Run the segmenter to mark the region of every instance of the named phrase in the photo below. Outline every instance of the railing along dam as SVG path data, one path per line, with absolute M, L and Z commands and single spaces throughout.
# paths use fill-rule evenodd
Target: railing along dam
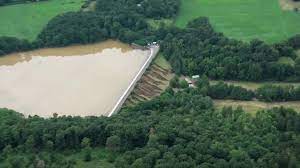
M 111 111 L 108 116 L 109 117 L 118 112 L 121 108 L 123 104 L 126 100 L 135 87 L 137 83 L 141 78 L 146 70 L 148 68 L 152 61 L 156 56 L 159 51 L 160 47 L 157 45 L 149 45 L 148 48 L 150 50 L 150 54 L 146 61 L 136 75 L 133 79 L 128 87 L 125 91 L 120 97 L 115 105 Z

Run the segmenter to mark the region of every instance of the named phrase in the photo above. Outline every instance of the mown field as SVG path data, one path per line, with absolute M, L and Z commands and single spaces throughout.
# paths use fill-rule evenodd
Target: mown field
M 264 85 L 268 84 L 284 86 L 292 85 L 296 87 L 299 87 L 300 85 L 300 83 L 296 83 L 280 82 L 254 82 L 240 81 L 221 81 L 223 82 L 236 86 L 240 86 L 247 89 L 251 90 L 255 90 L 263 86 Z M 222 80 L 210 80 L 211 84 L 216 84 Z
M 61 13 L 79 10 L 85 0 L 50 0 L 45 2 L 31 3 L 21 4 L 15 5 L 11 5 L 0 7 L 0 18 L 1 22 L 0 31 L 0 36 L 11 36 L 30 40 L 34 40 L 38 34 L 47 23 L 50 19 Z
M 203 0 L 182 0 L 181 10 L 176 20 L 176 25 L 180 27 L 184 27 L 188 21 L 200 16 L 205 16 L 209 17 L 211 22 L 217 31 L 222 32 L 229 37 L 239 39 L 246 41 L 256 38 L 269 42 L 269 43 L 278 42 L 298 33 L 300 33 L 300 12 L 297 13 L 292 11 L 283 11 L 280 7 L 278 0 Z
M 269 103 L 257 101 L 247 101 L 229 100 L 214 100 L 214 104 L 217 109 L 221 109 L 225 107 L 231 107 L 235 109 L 236 108 L 240 106 L 241 107 L 247 112 L 251 114 L 251 115 L 255 115 L 258 111 L 263 110 L 269 109 L 282 106 L 286 108 L 291 108 L 298 112 L 300 112 L 300 101 L 280 102 Z

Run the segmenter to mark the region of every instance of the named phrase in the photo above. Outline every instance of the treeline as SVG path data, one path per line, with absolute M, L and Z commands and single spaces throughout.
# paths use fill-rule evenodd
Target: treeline
M 46 119 L 35 116 L 26 118 L 15 112 L 3 109 L 0 110 L 0 166 L 5 167 L 33 167 L 42 162 L 45 167 L 73 167 L 77 160 L 69 161 L 62 155 L 57 155 L 58 152 L 67 150 L 76 152 L 84 150 L 89 151 L 96 147 L 104 147 L 113 153 L 118 153 L 119 157 L 112 158 L 111 162 L 113 162 L 116 168 L 143 167 L 151 168 L 180 167 L 190 168 L 201 167 L 296 167 L 300 160 L 300 154 L 297 145 L 300 135 L 300 115 L 292 110 L 282 108 L 258 112 L 255 118 L 240 109 L 234 110 L 230 108 L 226 108 L 220 111 L 213 108 L 212 100 L 208 97 L 204 97 L 193 89 L 187 89 L 174 93 L 171 89 L 156 99 L 142 103 L 134 107 L 126 108 L 120 113 L 110 118 L 100 117 L 89 117 L 85 118 L 75 117 L 56 117 Z M 82 159 L 86 161 L 93 160 L 93 156 L 87 152 Z
M 248 100 L 246 101 L 253 100 L 254 97 L 255 99 L 255 92 L 246 89 L 239 86 L 229 85 L 222 82 L 220 82 L 212 86 L 211 84 L 208 88 L 208 90 L 207 95 L 214 99 L 224 99 L 243 100 Z
M 262 86 L 255 90 L 246 89 L 240 86 L 237 86 L 223 82 L 219 82 L 215 84 L 210 84 L 209 80 L 205 75 L 196 81 L 196 92 L 200 94 L 208 96 L 214 99 L 226 99 L 239 100 L 250 101 L 256 99 L 266 102 L 275 102 L 296 101 L 300 101 L 300 86 L 287 85 L 287 86 L 276 85 L 268 84 Z M 182 89 L 188 88 L 188 84 L 183 80 L 179 81 L 178 77 L 174 77 L 170 82 L 170 86 L 173 88 Z
M 124 42 L 129 43 L 133 42 L 144 45 L 152 41 L 160 41 L 165 56 L 171 64 L 173 69 L 177 74 L 190 75 L 198 74 L 207 76 L 212 79 L 233 80 L 259 81 L 266 80 L 293 81 L 299 81 L 300 69 L 300 60 L 294 51 L 300 47 L 300 35 L 297 35 L 284 42 L 272 45 L 267 44 L 259 40 L 253 40 L 247 43 L 227 38 L 223 34 L 215 32 L 208 19 L 202 17 L 194 20 L 188 23 L 187 27 L 182 29 L 173 26 L 163 27 L 157 30 L 153 30 L 146 22 L 146 18 L 164 18 L 173 17 L 178 13 L 179 0 L 155 0 L 151 1 L 135 0 L 117 0 L 113 1 L 97 0 L 96 5 L 96 11 L 92 12 L 71 12 L 60 15 L 51 20 L 38 36 L 37 40 L 29 44 L 25 41 L 16 39 L 10 44 L 4 39 L 0 45 L 0 55 L 2 55 L 29 48 L 60 46 L 64 46 L 77 43 L 83 44 L 106 40 L 107 39 L 118 39 Z M 282 57 L 287 57 L 295 61 L 295 64 L 291 64 L 283 63 L 278 60 Z M 19 47 L 13 47 L 17 41 Z M 150 12 L 157 9 L 161 12 Z M 155 8 L 159 6 L 162 8 Z
M 171 18 L 176 16 L 178 12 L 180 5 L 180 0 L 114 0 L 110 1 L 104 0 L 97 0 L 96 8 L 97 12 L 114 13 L 132 12 L 143 16 L 149 18 L 161 19 L 162 18 Z
M 295 49 L 299 48 L 300 35 L 297 35 L 289 39 L 288 41 L 272 45 L 267 44 L 259 40 L 253 40 L 248 43 L 227 38 L 223 34 L 215 32 L 207 18 L 202 17 L 194 20 L 187 24 L 187 28 L 183 29 L 173 27 L 165 29 L 161 29 L 158 35 L 163 40 L 162 47 L 164 54 L 171 64 L 173 69 L 177 74 L 190 75 L 190 76 L 196 74 L 205 75 L 212 79 L 258 81 L 269 79 L 284 81 L 282 80 L 299 81 L 299 77 L 300 71 L 296 69 L 294 65 L 285 64 L 278 61 L 280 57 L 288 57 L 294 60 L 296 59 Z
M 30 48 L 56 46 L 64 46 L 76 43 L 85 44 L 105 40 L 110 38 L 117 39 L 127 43 L 135 42 L 143 45 L 148 42 L 160 40 L 161 42 L 162 50 L 171 64 L 173 69 L 177 74 L 190 75 L 198 74 L 207 76 L 212 79 L 235 80 L 258 81 L 266 80 L 293 81 L 299 81 L 300 68 L 300 60 L 296 60 L 297 55 L 294 50 L 300 47 L 300 35 L 297 35 L 284 42 L 272 45 L 267 44 L 259 40 L 253 40 L 249 43 L 247 43 L 227 38 L 223 34 L 215 32 L 207 18 L 199 18 L 192 21 L 183 29 L 171 26 L 167 27 L 163 27 L 158 30 L 152 30 L 150 26 L 146 23 L 146 18 L 166 18 L 175 16 L 178 12 L 179 0 L 155 0 L 151 1 L 133 0 L 117 0 L 113 1 L 97 0 L 95 12 L 72 12 L 60 15 L 51 20 L 39 35 L 36 41 L 32 43 Z M 5 54 L 16 51 L 13 46 L 14 44 L 5 43 L 4 47 L 9 48 L 1 52 L 0 54 Z M 295 65 L 279 62 L 280 57 L 288 57 L 295 61 Z M 158 9 L 165 14 L 157 12 L 146 12 L 151 10 Z M 158 3 L 161 8 L 156 8 Z M 19 43 L 24 42 L 20 39 Z M 23 45 L 27 46 L 27 42 Z M 144 4 L 151 3 L 148 5 Z
M 0 0 L 0 6 L 14 4 L 24 3 L 31 2 L 48 1 L 46 0 Z
M 103 41 L 109 39 L 118 39 L 124 42 L 130 43 L 145 38 L 147 38 L 149 33 L 151 33 L 146 22 L 138 16 L 134 14 L 130 13 L 125 13 L 113 15 L 106 15 L 101 13 L 89 12 L 70 12 L 63 15 L 56 17 L 49 22 L 45 28 L 39 35 L 36 42 L 40 47 L 49 46 L 64 46 L 77 43 L 81 44 L 94 43 L 92 42 Z
M 299 101 L 300 99 L 300 86 L 296 87 L 292 86 L 282 86 L 270 85 L 266 85 L 256 90 L 257 94 L 256 92 L 258 100 L 261 100 L 269 102 L 273 102 L 288 101 Z
M 28 41 L 26 40 L 22 40 L 12 37 L 0 37 L 0 56 L 3 55 L 8 54 L 12 52 L 16 52 L 30 50 L 30 49 L 34 48 L 32 44 Z
M 19 40 L 15 38 L 10 38 L 14 40 L 7 40 L 7 37 L 0 37 L 0 55 L 4 55 L 12 52 L 16 52 L 36 48 L 59 46 L 64 46 L 72 44 L 83 44 L 97 42 L 109 39 L 117 39 L 127 43 L 133 42 L 144 45 L 148 42 L 152 42 L 156 38 L 155 33 L 148 25 L 146 22 L 146 18 L 166 18 L 173 17 L 177 14 L 180 0 L 155 0 L 151 1 L 133 0 L 116 0 L 112 1 L 102 0 L 97 0 L 96 5 L 96 11 L 92 12 L 71 12 L 59 15 L 52 19 L 45 27 L 38 36 L 38 37 L 34 42 L 30 43 L 25 40 Z M 14 45 L 17 43 L 17 47 Z

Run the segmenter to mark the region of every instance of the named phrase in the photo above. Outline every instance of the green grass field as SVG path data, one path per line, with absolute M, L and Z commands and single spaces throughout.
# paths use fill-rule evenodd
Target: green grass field
M 294 66 L 295 64 L 295 62 L 292 58 L 288 57 L 280 57 L 278 61 L 278 63 L 283 64 Z
M 214 104 L 217 109 L 221 109 L 224 107 L 231 107 L 235 109 L 236 108 L 240 106 L 241 107 L 247 112 L 254 116 L 258 111 L 265 110 L 277 107 L 282 107 L 280 106 L 287 108 L 291 108 L 300 113 L 300 101 L 282 102 L 269 103 L 257 101 L 246 101 L 228 100 L 214 100 Z
M 180 11 L 175 24 L 180 27 L 184 27 L 187 23 L 189 21 L 200 16 L 208 16 L 212 24 L 218 32 L 222 32 L 229 37 L 239 39 L 246 41 L 256 38 L 263 40 L 269 43 L 278 42 L 298 33 L 300 33 L 300 12 L 286 11 L 281 10 L 278 0 L 182 0 L 181 10 Z
M 161 67 L 165 69 L 171 70 L 171 65 L 170 64 L 165 58 L 162 54 L 160 54 L 155 58 L 154 63 L 155 63 Z
M 0 7 L 0 18 L 1 22 L 0 31 L 0 36 L 11 36 L 30 40 L 34 40 L 38 34 L 47 23 L 50 19 L 61 13 L 79 10 L 81 6 L 84 2 L 84 0 L 50 0 L 45 2 L 31 3 L 12 5 Z
M 300 87 L 300 83 L 294 83 L 290 82 L 292 83 L 284 82 L 254 82 L 238 81 L 222 81 L 222 82 L 236 86 L 238 86 L 251 90 L 255 90 L 264 85 L 268 84 L 284 86 L 292 85 L 296 87 Z M 212 84 L 216 84 L 222 80 L 210 80 L 211 85 Z

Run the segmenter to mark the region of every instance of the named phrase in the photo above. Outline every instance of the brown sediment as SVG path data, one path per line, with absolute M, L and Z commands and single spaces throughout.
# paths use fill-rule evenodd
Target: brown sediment
M 34 50 L 26 52 L 14 53 L 0 57 L 0 65 L 14 65 L 19 62 L 29 61 L 35 56 L 45 57 L 52 56 L 74 56 L 91 54 L 101 52 L 105 49 L 112 48 L 120 48 L 122 52 L 126 52 L 134 50 L 132 49 L 130 45 L 122 43 L 118 41 L 112 40 L 106 40 L 108 41 L 93 44 L 85 45 L 75 45 L 66 47 L 54 48 L 46 48 Z

